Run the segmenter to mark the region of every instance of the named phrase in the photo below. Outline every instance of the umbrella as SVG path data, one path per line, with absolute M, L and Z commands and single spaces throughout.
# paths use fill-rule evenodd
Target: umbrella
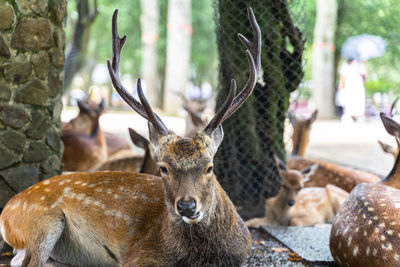
M 354 36 L 347 39 L 343 44 L 341 53 L 343 58 L 349 59 L 368 60 L 374 58 L 379 57 L 383 55 L 386 47 L 386 43 L 384 39 L 378 36 L 364 34 L 362 35 Z

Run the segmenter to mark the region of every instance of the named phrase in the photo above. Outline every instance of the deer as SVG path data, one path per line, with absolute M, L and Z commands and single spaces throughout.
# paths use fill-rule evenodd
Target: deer
M 275 160 L 278 171 L 282 181 L 282 186 L 277 196 L 267 199 L 265 203 L 265 209 L 266 217 L 262 218 L 254 218 L 245 222 L 246 226 L 252 228 L 257 228 L 263 225 L 302 226 L 309 226 L 319 224 L 330 223 L 341 205 L 348 198 L 348 193 L 340 188 L 329 184 L 324 187 L 311 187 L 305 188 L 304 185 L 315 173 L 318 168 L 318 164 L 314 164 L 300 171 L 289 169 L 283 161 L 275 156 Z
M 107 66 L 114 88 L 133 110 L 148 121 L 149 139 L 156 153 L 161 177 L 138 173 L 120 172 L 99 172 L 91 173 L 83 172 L 57 176 L 41 181 L 10 199 L 0 216 L 1 237 L 17 251 L 12 261 L 12 266 L 43 267 L 47 260 L 70 266 L 240 266 L 247 258 L 251 249 L 251 235 L 228 196 L 219 183 L 213 169 L 213 158 L 223 139 L 223 130 L 221 124 L 237 110 L 251 94 L 255 86 L 260 69 L 261 33 L 252 10 L 248 8 L 248 14 L 253 32 L 253 39 L 249 40 L 241 34 L 237 35 L 246 48 L 246 55 L 249 66 L 249 79 L 241 91 L 236 96 L 236 82 L 232 80 L 229 92 L 225 100 L 207 126 L 191 138 L 183 138 L 168 129 L 159 116 L 153 111 L 142 90 L 140 79 L 136 82 L 140 102 L 136 100 L 124 87 L 119 78 L 120 54 L 127 36 L 119 37 L 117 26 L 118 9 L 114 12 L 112 23 L 112 62 L 107 61 Z
M 400 158 L 398 155 L 392 169 L 385 179 L 379 182 L 370 184 L 364 183 L 357 185 L 352 191 L 347 201 L 343 203 L 336 216 L 333 223 L 330 238 L 330 250 L 334 259 L 342 266 L 399 266 L 400 260 L 400 215 L 399 211 L 400 205 Z M 400 138 L 400 124 L 385 114 L 381 112 L 380 117 L 387 132 L 397 138 Z
M 387 144 L 379 140 L 378 141 L 378 142 L 382 150 L 387 153 L 392 155 L 395 161 L 396 158 L 399 153 L 399 143 L 397 142 L 397 148 L 389 144 Z M 395 140 L 397 141 L 397 139 Z
M 95 169 L 91 171 L 103 171 L 108 170 L 130 172 L 137 172 L 149 174 L 159 176 L 160 174 L 159 169 L 153 148 L 150 142 L 144 137 L 131 128 L 128 128 L 131 140 L 137 146 L 145 150 L 144 155 L 145 156 L 133 155 L 119 158 L 115 159 L 111 159 L 103 163 L 99 166 L 94 168 Z
M 61 139 L 64 144 L 64 150 L 62 160 L 64 167 L 64 171 L 86 171 L 106 160 L 108 156 L 107 151 L 107 144 L 99 123 L 99 118 L 103 112 L 105 107 L 103 99 L 96 109 L 91 110 L 94 122 L 93 123 L 90 130 L 90 134 L 81 133 L 73 130 L 63 130 Z
M 293 114 L 289 113 L 289 120 L 294 128 L 292 138 L 293 148 L 292 153 L 292 157 L 289 159 L 287 164 L 290 169 L 302 170 L 313 164 L 317 164 L 320 166 L 305 184 L 305 187 L 324 187 L 330 184 L 341 188 L 347 192 L 350 192 L 357 184 L 365 182 L 366 183 L 374 183 L 381 180 L 380 176 L 361 170 L 356 170 L 321 160 L 305 158 L 306 147 L 309 141 L 309 134 L 311 130 L 311 127 L 317 116 L 317 111 L 314 111 L 310 117 L 303 117 L 301 118 L 297 117 Z
M 84 100 L 78 100 L 77 103 L 79 110 L 78 115 L 63 126 L 63 131 L 72 131 L 81 133 L 86 134 L 90 134 L 94 124 L 96 124 L 96 120 L 98 120 L 96 110 L 99 108 L 97 104 L 89 99 Z M 130 151 L 131 149 L 129 143 L 123 138 L 115 134 L 103 131 L 107 146 L 107 153 L 108 157 L 110 157 L 121 151 Z
M 207 103 L 209 100 L 208 98 L 204 98 L 202 97 L 197 100 L 191 100 L 187 98 L 184 94 L 178 94 L 180 95 L 182 100 L 183 100 L 183 108 L 187 111 L 188 115 L 186 118 L 185 136 L 190 137 L 195 135 L 197 131 L 205 127 L 207 123 L 202 117 L 202 113 L 207 107 Z

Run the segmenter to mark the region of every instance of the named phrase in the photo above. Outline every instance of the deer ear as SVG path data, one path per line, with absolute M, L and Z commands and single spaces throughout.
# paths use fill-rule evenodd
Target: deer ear
M 380 112 L 380 116 L 384 126 L 387 132 L 397 138 L 400 138 L 400 124 L 391 118 L 386 114 L 382 112 L 381 114 Z
M 130 128 L 128 128 L 130 136 L 131 139 L 134 144 L 139 147 L 143 149 L 147 149 L 149 142 L 146 138 L 141 135 L 134 130 Z
M 77 105 L 79 109 L 79 112 L 82 113 L 90 114 L 91 112 L 90 108 L 88 104 L 81 100 L 77 100 Z
M 311 177 L 316 171 L 319 166 L 319 164 L 314 164 L 301 171 L 302 174 L 304 178 L 304 183 L 310 180 Z
M 214 151 L 216 152 L 218 148 L 222 142 L 224 135 L 223 129 L 221 125 L 219 125 L 212 133 L 210 136 L 212 138 L 214 146 Z
M 318 110 L 315 110 L 312 114 L 311 118 L 310 119 L 310 124 L 314 123 L 316 119 L 318 114 Z
M 274 155 L 274 159 L 279 172 L 287 172 L 287 170 L 288 170 L 286 165 L 278 156 Z

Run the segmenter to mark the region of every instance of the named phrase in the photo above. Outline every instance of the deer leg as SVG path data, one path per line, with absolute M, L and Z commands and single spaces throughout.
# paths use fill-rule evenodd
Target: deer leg
M 39 217 L 36 221 L 32 226 L 33 232 L 28 241 L 28 247 L 22 267 L 44 267 L 56 243 L 59 239 L 64 229 L 65 224 L 65 220 L 63 215 L 57 216 L 51 215 Z
M 269 223 L 267 218 L 265 217 L 261 218 L 254 218 L 249 220 L 245 222 L 245 225 L 249 228 L 258 228 L 263 225 L 268 225 Z

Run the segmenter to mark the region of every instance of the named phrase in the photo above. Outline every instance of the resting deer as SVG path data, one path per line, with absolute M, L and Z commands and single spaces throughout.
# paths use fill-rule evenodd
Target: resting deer
M 320 160 L 304 158 L 307 145 L 309 141 L 309 135 L 312 124 L 316 119 L 317 111 L 314 111 L 311 117 L 307 118 L 308 117 L 299 118 L 289 113 L 289 119 L 294 128 L 292 139 L 293 146 L 292 157 L 288 161 L 288 167 L 291 169 L 302 170 L 313 164 L 318 164 L 319 166 L 314 175 L 305 184 L 306 187 L 324 187 L 330 184 L 339 187 L 348 192 L 349 192 L 358 184 L 364 182 L 371 183 L 380 181 L 380 177 L 376 175 L 364 171 L 351 169 L 332 163 Z
M 137 172 L 155 175 L 160 176 L 159 168 L 157 164 L 157 160 L 155 156 L 155 153 L 150 142 L 144 137 L 135 131 L 133 129 L 129 128 L 130 137 L 133 143 L 140 148 L 144 149 L 144 156 L 133 155 L 119 158 L 117 159 L 111 159 L 104 163 L 100 166 L 95 168 L 94 171 L 106 171 L 104 170 L 113 171 Z
M 333 218 L 340 206 L 348 196 L 347 192 L 333 185 L 328 185 L 325 187 L 312 187 L 304 188 L 304 183 L 313 176 L 318 168 L 318 164 L 314 164 L 301 171 L 288 169 L 284 162 L 277 158 L 275 158 L 278 170 L 282 180 L 282 186 L 277 196 L 266 200 L 265 207 L 266 217 L 262 218 L 255 218 L 245 222 L 247 227 L 257 228 L 262 225 L 305 226 L 327 223 L 331 222 Z
M 154 147 L 161 173 L 161 177 L 135 173 L 113 172 L 79 173 L 58 176 L 45 180 L 14 196 L 5 207 L 0 218 L 1 235 L 5 241 L 16 249 L 17 254 L 11 264 L 32 267 L 43 267 L 46 261 L 50 260 L 70 266 L 239 266 L 245 261 L 251 249 L 251 237 L 247 228 L 227 195 L 218 182 L 213 170 L 213 158 L 223 138 L 222 123 L 238 109 L 253 91 L 260 66 L 261 34 L 252 10 L 248 11 L 255 40 L 250 41 L 240 34 L 240 39 L 248 49 L 246 52 L 250 70 L 249 80 L 243 90 L 235 97 L 236 84 L 233 79 L 228 96 L 208 125 L 192 138 L 181 138 L 167 128 L 158 115 L 154 113 L 144 95 L 139 79 L 137 85 L 140 102 L 130 95 L 120 82 L 119 73 L 120 53 L 127 37 L 120 38 L 117 29 L 117 10 L 113 16 L 112 30 L 113 42 L 113 60 L 107 62 L 113 85 L 124 100 L 140 115 L 148 120 L 150 141 Z
M 79 110 L 79 114 L 73 119 L 63 126 L 63 131 L 72 131 L 81 133 L 86 134 L 90 134 L 94 124 L 96 124 L 97 119 L 98 120 L 96 111 L 98 108 L 98 104 L 88 99 L 89 100 L 83 101 L 78 100 L 77 102 Z M 123 138 L 115 134 L 102 131 L 107 145 L 107 153 L 108 157 L 114 155 L 118 152 L 124 150 L 130 150 L 130 146 L 128 142 Z
M 342 266 L 399 266 L 400 262 L 400 215 L 399 211 L 400 207 L 400 157 L 397 156 L 395 164 L 388 176 L 379 183 L 369 184 L 363 183 L 354 188 L 350 195 L 348 200 L 344 202 L 333 222 L 330 238 L 330 249 L 335 260 Z M 385 114 L 381 112 L 381 118 L 384 126 L 388 133 L 400 139 L 400 124 L 395 121 Z
M 107 145 L 103 133 L 100 128 L 99 122 L 99 118 L 104 110 L 104 100 L 96 108 L 91 110 L 94 122 L 91 127 L 90 134 L 81 133 L 71 130 L 63 130 L 61 138 L 64 144 L 64 151 L 62 161 L 64 165 L 64 171 L 86 171 L 107 160 Z

